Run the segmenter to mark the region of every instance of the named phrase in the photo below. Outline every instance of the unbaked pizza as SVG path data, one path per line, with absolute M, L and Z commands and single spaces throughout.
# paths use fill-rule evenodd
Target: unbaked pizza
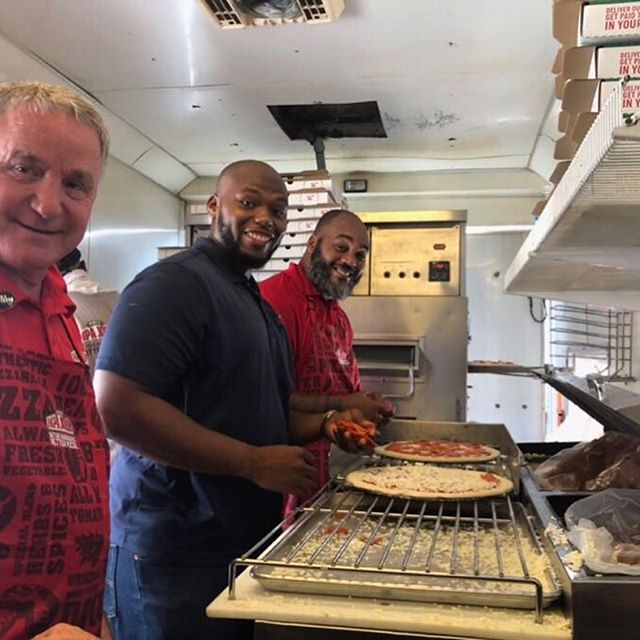
M 513 485 L 510 479 L 490 472 L 421 464 L 400 464 L 359 469 L 346 475 L 346 483 L 356 488 L 389 496 L 422 499 L 474 499 L 505 494 L 513 490 Z
M 420 439 L 416 440 L 396 441 L 375 448 L 374 452 L 382 456 L 414 461 L 426 462 L 459 463 L 484 462 L 497 458 L 500 454 L 499 450 L 483 444 L 466 442 Z

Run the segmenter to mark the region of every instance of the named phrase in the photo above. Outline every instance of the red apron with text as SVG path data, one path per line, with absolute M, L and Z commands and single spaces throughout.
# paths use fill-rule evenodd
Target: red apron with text
M 308 318 L 306 341 L 304 348 L 305 355 L 304 364 L 296 369 L 295 391 L 306 394 L 341 396 L 351 394 L 360 390 L 360 376 L 352 346 L 352 340 L 346 319 L 342 322 L 337 302 L 316 304 L 307 303 L 306 311 Z M 329 479 L 329 453 L 331 445 L 328 440 L 321 440 L 305 445 L 305 449 L 314 455 L 316 462 L 316 480 L 314 489 L 300 497 L 290 495 L 285 498 L 284 516 L 286 517 L 300 505 L 310 499 Z
M 41 354 L 16 350 L 0 344 L 0 639 L 11 640 L 29 638 L 58 622 L 73 624 L 97 635 L 100 631 L 105 572 L 109 541 L 109 517 L 107 487 L 108 449 L 96 407 L 87 366 L 68 361 L 60 361 Z

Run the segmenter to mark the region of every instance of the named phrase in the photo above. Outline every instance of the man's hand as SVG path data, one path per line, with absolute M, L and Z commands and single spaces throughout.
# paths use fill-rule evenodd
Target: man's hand
M 364 452 L 371 453 L 376 445 L 377 432 L 375 423 L 366 420 L 361 410 L 351 409 L 346 411 L 333 413 L 324 425 L 324 435 L 331 441 L 346 451 L 352 453 Z
M 32 638 L 32 640 L 100 640 L 95 636 L 85 631 L 78 627 L 63 623 L 59 623 Z
M 373 421 L 377 424 L 385 424 L 394 413 L 393 403 L 388 399 L 381 397 L 380 394 L 372 393 L 360 392 L 342 396 L 342 407 L 349 409 L 356 409 L 362 412 L 362 413 L 367 420 Z
M 255 447 L 251 456 L 247 473 L 247 478 L 264 489 L 286 494 L 303 495 L 312 491 L 315 487 L 317 474 L 314 455 L 300 447 L 284 445 Z

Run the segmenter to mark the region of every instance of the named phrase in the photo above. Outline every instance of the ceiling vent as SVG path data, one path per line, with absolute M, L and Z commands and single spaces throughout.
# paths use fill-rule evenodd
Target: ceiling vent
M 330 22 L 336 20 L 344 10 L 344 0 L 204 0 L 219 26 L 225 29 L 244 28 L 242 27 L 300 23 L 317 24 Z

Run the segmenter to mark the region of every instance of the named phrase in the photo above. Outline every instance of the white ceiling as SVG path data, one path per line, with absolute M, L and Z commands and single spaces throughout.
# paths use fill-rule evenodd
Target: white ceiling
M 199 0 L 1 0 L 0 5 L 0 32 L 6 39 L 0 60 L 0 80 L 38 76 L 21 56 L 34 56 L 96 98 L 106 108 L 114 135 L 114 155 L 145 173 L 157 171 L 155 179 L 176 192 L 196 175 L 214 175 L 229 161 L 253 157 L 270 161 L 281 171 L 315 168 L 314 152 L 306 142 L 288 140 L 264 105 L 377 100 L 389 138 L 327 140 L 327 166 L 333 172 L 533 168 L 532 157 L 553 153 L 544 124 L 552 102 L 553 78 L 550 70 L 557 47 L 551 35 L 551 0 L 347 0 L 343 15 L 329 25 L 291 25 L 222 31 Z M 17 48 L 12 57 L 9 42 Z

